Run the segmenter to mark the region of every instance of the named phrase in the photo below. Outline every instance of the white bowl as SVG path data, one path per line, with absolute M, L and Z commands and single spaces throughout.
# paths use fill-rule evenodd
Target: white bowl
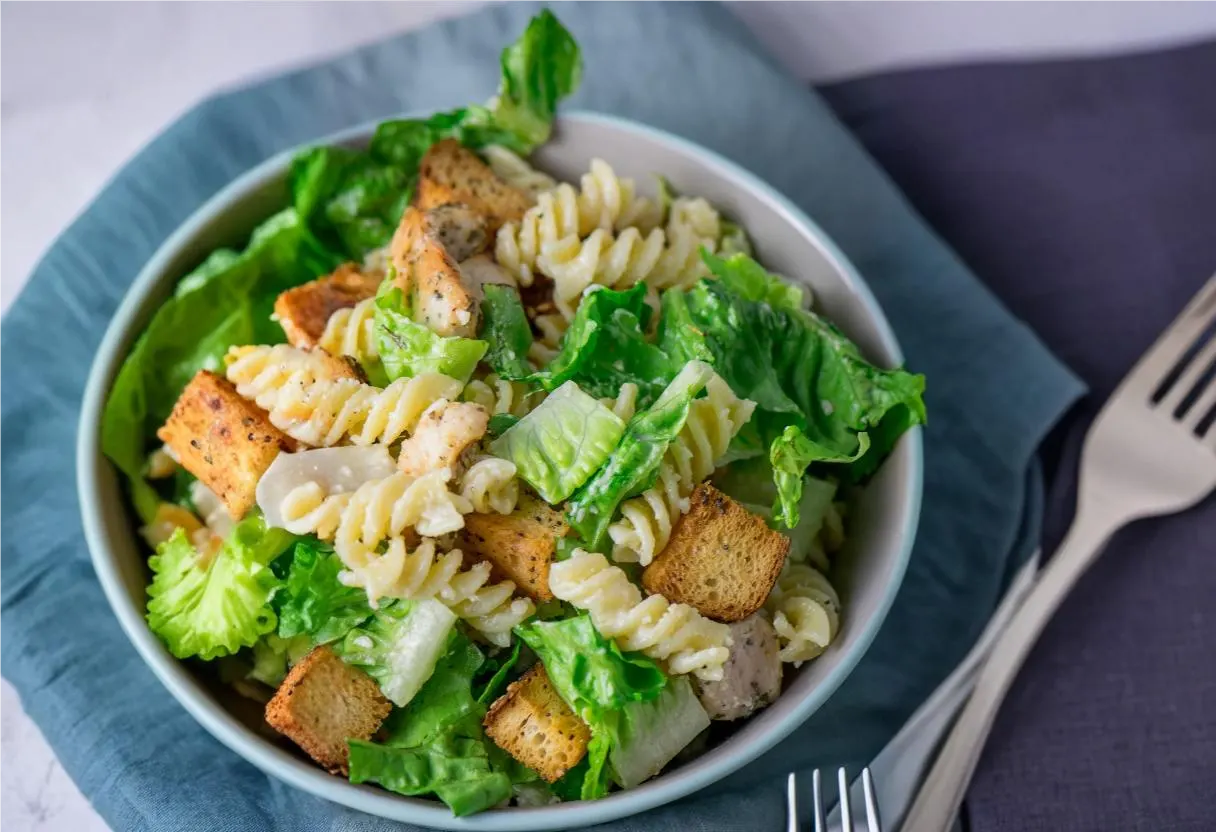
M 78 445 L 78 487 L 86 534 L 102 588 L 129 638 L 156 675 L 206 730 L 249 762 L 292 785 L 335 802 L 379 816 L 436 828 L 511 831 L 563 829 L 590 826 L 644 811 L 702 789 L 755 759 L 797 728 L 831 696 L 868 649 L 894 599 L 908 561 L 918 521 L 922 488 L 922 449 L 920 428 L 908 432 L 850 509 L 848 541 L 831 575 L 842 599 L 841 629 L 824 655 L 794 672 L 787 666 L 787 687 L 781 697 L 716 747 L 638 787 L 594 802 L 574 802 L 539 808 L 508 808 L 457 819 L 440 802 L 402 796 L 334 777 L 258 729 L 257 711 L 172 657 L 145 623 L 147 559 L 117 473 L 100 451 L 100 427 L 105 398 L 130 346 L 178 280 L 217 246 L 243 246 L 255 225 L 288 203 L 287 175 L 293 150 L 259 165 L 213 197 L 164 243 L 133 284 L 102 341 L 84 397 Z M 644 183 L 656 172 L 666 176 L 678 192 L 705 197 L 748 230 L 760 261 L 769 269 L 811 286 L 817 307 L 836 323 L 874 363 L 890 367 L 903 363 L 900 350 L 884 314 L 862 278 L 827 236 L 788 199 L 737 165 L 686 140 L 626 120 L 595 114 L 562 116 L 552 141 L 533 157 L 538 167 L 575 182 L 593 157 L 604 158 L 620 174 Z M 374 124 L 320 139 L 318 143 L 363 146 L 370 140 Z

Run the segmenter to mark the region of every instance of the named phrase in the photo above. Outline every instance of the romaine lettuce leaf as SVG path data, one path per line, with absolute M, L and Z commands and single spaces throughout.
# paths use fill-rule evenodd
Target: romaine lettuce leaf
M 532 20 L 522 36 L 501 53 L 502 76 L 498 94 L 487 106 L 470 106 L 420 119 L 393 120 L 380 124 L 366 152 L 339 148 L 315 148 L 302 152 L 293 163 L 291 178 L 293 205 L 314 232 L 331 248 L 351 259 L 361 259 L 369 252 L 388 244 L 416 183 L 419 162 L 431 145 L 445 138 L 454 138 L 474 150 L 498 143 L 526 155 L 549 137 L 557 102 L 576 90 L 582 73 L 578 46 L 549 10 L 544 10 Z
M 670 677 L 658 698 L 640 702 L 632 702 L 616 713 L 607 732 L 609 749 L 608 757 L 615 781 L 623 788 L 633 788 L 658 773 L 682 750 L 710 725 L 710 718 L 700 703 L 687 677 Z
M 574 382 L 567 382 L 552 393 L 535 409 L 517 422 L 491 443 L 492 454 L 515 463 L 519 475 L 550 504 L 560 503 L 572 494 L 613 452 L 625 429 L 623 421 L 596 399 L 586 394 Z
M 596 473 L 574 496 L 569 505 L 568 519 L 571 526 L 590 548 L 598 550 L 606 541 L 606 532 L 619 504 L 629 497 L 642 492 L 655 483 L 665 451 L 684 425 L 692 400 L 703 388 L 714 372 L 709 365 L 700 361 L 690 361 L 678 374 L 649 409 L 639 412 L 630 420 L 620 441 L 607 464 Z
M 499 376 L 506 379 L 523 379 L 531 373 L 527 357 L 533 338 L 518 291 L 513 287 L 496 284 L 487 284 L 483 286 L 484 298 L 482 305 L 482 337 L 489 345 L 485 359 Z
M 810 463 L 830 463 L 843 480 L 858 481 L 873 473 L 905 429 L 925 421 L 924 378 L 901 369 L 882 370 L 865 361 L 855 345 L 829 323 L 803 307 L 802 292 L 767 272 L 743 253 L 723 259 L 703 251 L 702 256 L 718 280 L 703 280 L 686 293 L 685 301 L 693 324 L 705 337 L 717 370 L 738 394 L 757 402 L 757 412 L 748 428 L 737 439 L 739 445 L 768 446 L 778 488 L 775 516 L 787 523 L 796 521 L 803 474 Z
M 282 638 L 274 633 L 268 633 L 256 642 L 252 648 L 253 665 L 247 677 L 276 689 L 285 678 L 291 666 L 304 657 L 313 647 L 312 641 L 306 636 L 296 636 L 292 638 Z
M 327 644 L 342 638 L 351 630 L 367 622 L 374 614 L 363 588 L 346 586 L 337 577 L 344 567 L 331 546 L 308 537 L 295 544 L 285 578 L 273 601 L 278 617 L 278 636 L 285 638 L 306 636 L 315 644 Z
M 570 34 L 550 11 L 545 9 L 532 19 L 521 38 L 504 50 L 501 57 L 502 78 L 498 93 L 489 106 L 494 124 L 514 136 L 513 149 L 526 153 L 548 140 L 559 101 L 574 92 L 580 84 L 582 65 L 579 47 Z
M 135 344 L 119 372 L 107 400 L 102 423 L 102 449 L 130 481 L 136 508 L 144 522 L 152 520 L 159 499 L 142 475 L 148 443 L 169 414 L 180 392 L 199 369 L 219 369 L 227 349 L 237 344 L 282 342 L 282 328 L 270 318 L 275 297 L 282 291 L 332 270 L 341 262 L 323 249 L 292 209 L 270 218 L 254 232 L 248 247 L 241 254 L 225 250 L 216 253 L 182 281 L 173 297 L 165 301 Z
M 447 651 L 435 666 L 434 672 L 406 707 L 396 710 L 385 724 L 383 744 L 351 742 L 350 779 L 354 782 L 377 782 L 391 790 L 410 795 L 433 793 L 446 802 L 457 815 L 469 814 L 500 803 L 511 795 L 512 783 L 533 781 L 537 776 L 515 763 L 485 738 L 481 723 L 486 713 L 485 702 L 473 695 L 477 677 L 485 673 L 489 663 L 480 650 L 463 634 L 453 632 L 447 644 Z M 499 670 L 514 662 L 509 660 Z
M 468 380 L 489 345 L 484 341 L 457 337 L 442 337 L 423 325 L 412 320 L 403 294 L 400 289 L 392 288 L 380 293 L 376 300 L 374 322 L 379 358 L 390 381 L 429 372 L 440 373 L 464 382 Z
M 669 356 L 661 346 L 651 343 L 645 334 L 652 310 L 646 303 L 647 285 L 640 283 L 625 291 L 598 288 L 584 297 L 561 343 L 558 354 L 548 365 L 526 378 L 549 391 L 569 380 L 575 381 L 584 390 L 596 397 L 615 397 L 624 383 L 635 383 L 639 386 L 638 403 L 645 405 L 652 402 L 683 365 L 679 355 Z
M 295 539 L 281 529 L 267 529 L 259 515 L 254 514 L 237 524 L 219 549 L 213 553 L 199 552 L 179 527 L 148 561 L 154 577 L 148 589 L 147 619 L 150 627 L 177 658 L 197 657 L 208 660 L 233 654 L 242 647 L 252 646 L 262 636 L 273 631 L 277 621 L 269 599 L 279 583 L 267 565 Z
M 355 740 L 349 740 L 350 760 L 350 779 L 352 783 L 374 782 L 391 791 L 407 796 L 433 794 L 449 806 L 455 816 L 464 816 L 488 809 L 511 797 L 511 779 L 504 773 L 493 770 L 485 742 L 455 737 L 445 741 L 418 747 L 398 747 Z
M 592 732 L 585 763 L 568 772 L 558 792 L 569 796 L 577 789 L 578 796 L 586 801 L 607 795 L 611 771 L 608 762 L 618 736 L 620 713 L 630 705 L 649 702 L 660 696 L 667 684 L 667 677 L 653 660 L 639 653 L 622 653 L 616 643 L 605 638 L 595 629 L 588 615 L 582 614 L 558 621 L 530 623 L 518 626 L 515 631 L 539 656 L 554 687 L 571 708 L 588 724 Z
M 370 620 L 362 626 L 350 630 L 341 642 L 335 643 L 336 652 L 349 664 L 362 668 L 378 682 L 384 695 L 397 706 L 407 706 L 432 674 L 439 660 L 445 653 L 456 619 L 455 613 L 436 600 L 409 601 L 396 600 L 378 609 Z

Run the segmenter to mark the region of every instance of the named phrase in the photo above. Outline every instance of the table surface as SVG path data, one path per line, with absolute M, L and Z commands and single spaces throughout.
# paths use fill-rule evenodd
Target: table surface
M 0 139 L 0 214 L 4 218 L 0 256 L 0 306 L 7 309 L 45 249 L 125 159 L 198 100 L 221 87 L 320 59 L 438 18 L 457 14 L 480 3 L 360 3 L 186 4 L 153 2 L 137 4 L 79 3 L 65 19 L 62 4 L 5 4 L 0 7 L 0 76 L 4 129 Z M 733 4 L 742 18 L 791 70 L 808 81 L 824 81 L 925 64 L 1006 57 L 1088 54 L 1158 46 L 1216 31 L 1216 5 L 1187 3 L 935 5 L 916 3 Z M 6 681 L 0 699 L 0 825 L 11 830 L 69 829 L 80 832 L 107 829 L 58 764 Z M 280 34 L 272 40 L 263 38 L 269 28 Z

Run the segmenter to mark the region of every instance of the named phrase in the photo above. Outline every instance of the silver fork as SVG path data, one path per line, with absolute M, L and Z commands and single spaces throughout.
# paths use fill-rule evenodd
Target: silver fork
M 1216 488 L 1216 427 L 1207 416 L 1216 406 L 1216 381 L 1208 369 L 1216 365 L 1216 279 L 1212 278 L 1127 376 L 1099 414 L 1086 437 L 1081 459 L 1076 516 L 1068 534 L 998 641 L 977 678 L 975 688 L 946 739 L 901 828 L 906 832 L 944 832 L 954 819 L 1003 699 L 1036 639 L 1070 589 L 1098 555 L 1113 533 L 1133 520 L 1179 512 L 1199 502 Z
M 866 824 L 864 832 L 882 832 L 870 769 L 866 767 L 862 771 L 864 819 Z M 837 770 L 838 789 L 840 804 L 841 832 L 855 832 L 850 802 L 849 782 L 846 768 L 842 767 Z M 814 832 L 827 832 L 821 773 L 818 768 L 812 772 L 812 789 Z M 788 832 L 800 832 L 798 819 L 797 780 L 795 773 L 788 774 L 787 793 L 787 804 Z

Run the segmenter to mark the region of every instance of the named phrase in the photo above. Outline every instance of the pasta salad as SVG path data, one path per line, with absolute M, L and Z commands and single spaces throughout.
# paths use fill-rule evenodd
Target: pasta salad
M 812 307 L 808 292 L 757 263 L 745 231 L 703 198 L 679 193 L 663 179 L 641 186 L 594 158 L 578 182 L 559 182 L 527 159 L 549 137 L 558 101 L 576 89 L 582 68 L 577 43 L 547 10 L 503 53 L 501 86 L 491 102 L 423 119 L 384 122 L 365 150 L 318 146 L 300 153 L 291 167 L 292 204 L 257 227 L 244 251 L 218 250 L 182 280 L 132 349 L 112 387 L 104 415 L 103 449 L 123 474 L 150 548 L 147 623 L 175 657 L 207 665 L 240 694 L 263 702 L 268 725 L 330 772 L 403 794 L 436 797 L 460 816 L 499 806 L 595 799 L 643 783 L 779 697 L 786 672 L 827 650 L 844 615 L 828 575 L 846 532 L 845 494 L 872 474 L 905 430 L 925 420 L 922 376 L 876 367 Z

